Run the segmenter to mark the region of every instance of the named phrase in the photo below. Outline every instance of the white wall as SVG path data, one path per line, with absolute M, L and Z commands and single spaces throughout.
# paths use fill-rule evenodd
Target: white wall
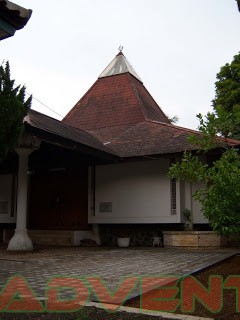
M 8 223 L 15 222 L 15 218 L 11 216 L 12 195 L 12 189 L 13 179 L 12 175 L 0 175 L 0 223 Z M 7 203 L 7 208 L 6 212 L 3 212 L 5 205 L 3 204 Z
M 192 205 L 193 219 L 193 223 L 197 224 L 208 223 L 208 219 L 205 218 L 201 210 L 201 204 L 197 201 L 193 199 Z M 201 188 L 202 186 L 203 185 L 199 183 L 195 183 L 192 185 L 192 189 L 193 195 L 196 191 L 196 190 Z
M 204 217 L 202 212 L 201 209 L 201 204 L 193 198 L 194 193 L 199 189 L 203 187 L 204 186 L 200 183 L 194 183 L 184 182 L 182 185 L 183 192 L 183 196 L 181 200 L 181 208 L 182 212 L 186 208 L 192 211 L 192 223 L 195 224 L 201 224 L 208 223 L 208 220 Z M 184 218 L 182 216 L 182 222 L 184 222 Z
M 92 215 L 91 210 L 89 210 L 89 223 L 175 223 L 180 222 L 180 209 L 179 189 L 177 192 L 178 209 L 176 215 L 171 215 L 170 179 L 167 175 L 169 164 L 169 159 L 156 160 L 118 164 L 97 166 L 96 168 L 95 197 L 95 216 Z M 99 212 L 99 202 L 112 202 L 112 212 Z

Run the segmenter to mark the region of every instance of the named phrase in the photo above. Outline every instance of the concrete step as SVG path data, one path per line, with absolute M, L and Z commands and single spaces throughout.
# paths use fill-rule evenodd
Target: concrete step
M 32 239 L 33 243 L 33 244 L 46 245 L 55 245 L 70 246 L 74 246 L 74 231 L 68 230 L 28 230 L 28 234 L 31 239 Z
M 80 245 L 80 241 L 84 239 L 90 239 L 94 240 L 99 244 L 100 244 L 98 234 L 96 231 L 92 230 L 35 230 L 29 229 L 28 232 L 29 237 L 33 240 L 33 244 L 46 245 L 72 246 L 78 246 Z

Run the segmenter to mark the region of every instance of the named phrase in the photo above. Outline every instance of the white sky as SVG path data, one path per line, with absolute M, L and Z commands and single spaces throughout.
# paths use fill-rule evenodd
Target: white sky
M 12 78 L 16 80 L 16 84 L 25 84 L 29 93 L 42 102 L 63 116 L 69 111 L 96 80 L 99 75 L 118 52 L 119 44 L 124 46 L 123 52 L 143 81 L 145 86 L 166 114 L 170 116 L 177 115 L 179 119 L 179 125 L 191 128 L 197 128 L 198 122 L 195 115 L 200 112 L 204 114 L 211 110 L 211 101 L 214 97 L 214 83 L 216 79 L 216 74 L 224 64 L 231 61 L 234 55 L 240 51 L 240 14 L 235 0 L 100 0 L 49 0 L 34 1 L 26 0 L 11 0 L 22 6 L 33 10 L 32 16 L 25 28 L 16 32 L 14 37 L 1 41 L 0 64 L 4 59 L 10 62 Z M 33 99 L 32 108 L 59 119 L 59 117 Z

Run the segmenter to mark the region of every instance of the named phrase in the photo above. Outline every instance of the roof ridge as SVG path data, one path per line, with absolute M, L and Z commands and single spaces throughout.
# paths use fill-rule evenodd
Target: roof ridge
M 31 109 L 30 109 L 28 114 L 27 115 L 24 119 L 26 119 L 26 121 L 24 121 L 31 125 L 31 119 L 27 118 L 30 112 L 30 116 L 32 111 L 38 114 L 38 115 L 46 117 L 50 119 L 59 123 L 64 126 L 72 129 L 76 131 L 84 132 L 85 133 L 89 133 L 89 132 L 83 129 L 76 127 L 70 125 L 57 119 L 50 116 L 42 113 L 38 111 Z M 93 137 L 95 138 L 94 135 Z
M 195 134 L 202 135 L 202 133 L 200 131 L 184 127 L 175 125 L 170 123 L 171 124 L 163 123 L 165 122 L 161 122 L 154 120 L 148 120 L 146 121 L 151 122 L 157 124 L 163 125 L 174 128 L 179 129 L 183 131 Z M 229 138 L 218 136 L 215 137 L 219 140 L 223 140 L 235 143 L 239 143 L 240 145 L 240 140 Z
M 50 116 L 44 114 L 35 110 L 30 109 L 30 111 L 24 119 L 25 119 L 26 125 L 43 130 L 44 130 L 52 134 L 59 135 L 59 134 L 56 130 L 47 128 L 49 129 L 42 129 L 37 125 L 33 122 L 39 121 L 39 116 L 41 117 L 45 117 L 51 120 L 52 121 L 58 122 L 60 125 L 64 127 L 65 133 L 66 134 L 61 134 L 62 137 L 72 140 L 73 139 L 69 138 L 68 133 L 66 136 L 67 129 L 72 131 L 73 132 L 79 137 L 83 134 L 89 137 L 95 143 L 99 144 L 99 146 L 95 146 L 87 144 L 83 142 L 79 142 L 80 143 L 84 145 L 86 145 L 97 150 L 114 155 L 114 156 L 118 156 L 112 149 L 107 146 L 104 145 L 101 140 L 90 132 L 86 130 L 74 127 Z M 32 119 L 34 121 L 31 121 L 31 112 L 33 117 L 34 117 L 34 112 L 36 117 Z M 78 142 L 75 139 L 73 140 L 77 142 Z
M 197 130 L 192 129 L 180 126 L 170 123 L 161 122 L 156 120 L 147 119 L 148 122 L 150 122 L 158 124 L 164 125 L 178 129 L 185 131 L 194 132 L 192 133 L 197 133 L 201 134 L 201 132 Z
M 136 95 L 138 100 L 140 103 L 141 113 L 142 113 L 145 120 L 146 121 L 151 120 L 146 113 L 146 108 L 145 108 L 142 100 L 139 95 L 139 91 L 136 86 L 134 82 L 130 82 L 130 84 L 134 91 Z M 159 110 L 157 111 L 161 112 L 162 116 L 166 117 L 166 119 L 168 119 L 166 115 L 161 108 L 157 102 L 153 97 L 151 94 L 142 82 L 140 81 L 142 86 L 143 86 L 148 95 L 149 95 L 154 102 L 158 108 Z M 133 75 L 129 73 L 129 76 L 131 76 Z
M 94 86 L 95 86 L 99 79 L 97 79 L 84 94 L 75 104 L 70 110 L 63 118 L 61 121 L 65 123 L 65 119 L 71 114 L 75 111 L 75 109 L 77 106 L 84 98 Z
M 25 118 L 24 119 L 28 116 L 28 114 L 33 112 L 34 113 L 38 113 L 36 114 L 42 115 L 56 121 L 61 122 L 61 120 L 59 120 L 53 117 L 42 113 L 34 109 L 30 109 L 27 114 Z
M 134 82 L 130 81 L 129 82 L 131 87 L 132 87 L 133 90 L 135 95 L 136 96 L 138 101 L 140 105 L 140 109 L 144 120 L 145 118 L 146 120 L 146 117 L 143 110 L 144 110 L 144 108 L 142 100 L 140 99 L 138 91 Z M 132 74 L 129 73 L 128 76 L 129 80 L 131 79 Z M 145 87 L 143 83 L 141 81 L 141 84 Z M 137 78 L 136 79 L 139 81 Z

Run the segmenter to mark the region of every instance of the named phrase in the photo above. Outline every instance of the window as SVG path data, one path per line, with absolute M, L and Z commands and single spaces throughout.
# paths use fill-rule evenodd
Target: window
M 177 213 L 177 203 L 176 194 L 177 183 L 175 178 L 172 178 L 171 181 L 171 215 L 176 215 Z
M 96 185 L 95 178 L 95 166 L 91 167 L 89 167 L 89 182 L 88 199 L 88 209 L 91 216 L 95 216 L 95 183 Z

